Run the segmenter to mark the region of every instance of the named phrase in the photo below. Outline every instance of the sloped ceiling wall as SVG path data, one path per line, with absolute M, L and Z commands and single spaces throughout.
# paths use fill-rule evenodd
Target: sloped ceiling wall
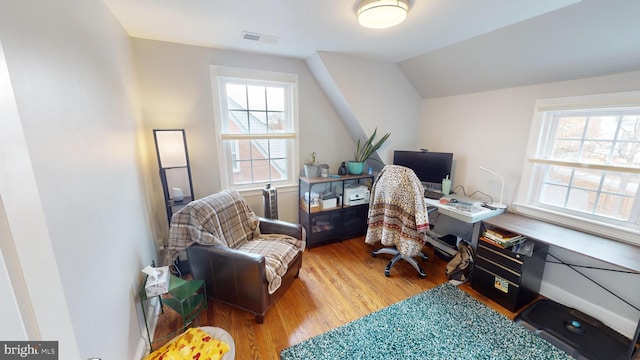
M 391 134 L 388 141 L 383 145 L 378 153 L 380 160 L 386 164 L 391 164 L 393 160 L 393 149 L 418 150 L 418 132 L 421 98 L 396 64 L 327 52 L 318 52 L 306 59 L 306 63 L 341 118 L 353 139 L 368 138 L 377 127 L 378 138 L 387 132 Z M 370 163 L 374 168 L 378 168 L 375 163 Z
M 434 98 L 492 90 L 592 77 L 640 69 L 640 27 L 637 22 L 640 11 L 640 1 L 630 0 L 603 1 L 597 0 L 583 0 L 576 4 L 475 37 L 459 43 L 402 61 L 398 65 L 423 98 Z

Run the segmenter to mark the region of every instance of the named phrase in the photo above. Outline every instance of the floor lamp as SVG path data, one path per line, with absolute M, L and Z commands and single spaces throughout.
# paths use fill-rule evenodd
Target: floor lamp
M 181 129 L 155 129 L 153 130 L 160 175 L 164 196 L 166 210 L 169 223 L 171 222 L 171 216 L 186 204 L 193 200 L 193 189 L 190 170 L 189 156 L 188 155 L 185 130 Z

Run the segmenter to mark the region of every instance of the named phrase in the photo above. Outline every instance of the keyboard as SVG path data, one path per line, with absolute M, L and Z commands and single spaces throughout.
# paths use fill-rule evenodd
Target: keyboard
M 443 193 L 435 191 L 429 190 L 424 190 L 424 197 L 429 199 L 433 199 L 437 200 L 443 197 Z

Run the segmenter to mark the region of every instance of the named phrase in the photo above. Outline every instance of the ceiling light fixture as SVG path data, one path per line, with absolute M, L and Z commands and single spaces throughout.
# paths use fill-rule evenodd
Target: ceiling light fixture
M 407 16 L 409 8 L 409 0 L 361 0 L 357 13 L 359 23 L 363 26 L 369 28 L 381 29 L 391 27 L 399 24 L 405 20 Z

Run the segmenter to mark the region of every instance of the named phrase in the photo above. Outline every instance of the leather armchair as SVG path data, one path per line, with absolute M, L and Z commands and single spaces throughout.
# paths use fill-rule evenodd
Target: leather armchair
M 304 248 L 304 233 L 301 225 L 273 219 L 258 218 L 249 209 L 251 221 L 259 220 L 260 237 L 240 241 L 235 245 L 233 240 L 219 234 L 228 231 L 227 222 L 238 223 L 228 217 L 237 215 L 220 214 L 212 216 L 203 213 L 203 209 L 211 209 L 210 205 L 197 209 L 191 217 L 202 216 L 204 224 L 197 229 L 197 236 L 190 234 L 191 237 L 205 238 L 212 234 L 214 241 L 195 241 L 186 248 L 190 270 L 194 279 L 205 280 L 208 299 L 223 302 L 254 314 L 258 323 L 263 323 L 265 313 L 293 282 L 298 277 L 302 262 L 302 255 Z M 279 260 L 284 257 L 286 271 L 280 271 L 278 278 L 279 286 L 273 291 L 273 284 L 269 284 L 269 274 L 274 255 Z M 242 206 L 247 206 L 238 193 L 233 191 L 224 191 L 223 197 L 228 198 L 230 193 L 233 201 L 240 202 Z M 188 211 L 183 208 L 172 218 L 172 228 L 179 227 L 177 218 L 181 212 Z M 289 240 L 279 241 L 268 234 L 286 235 Z M 216 226 L 210 226 L 211 218 L 219 216 Z M 238 208 L 237 206 L 225 206 L 220 212 Z M 269 254 L 269 252 L 282 252 L 283 247 L 287 253 L 287 257 L 281 254 Z M 292 245 L 292 241 L 301 244 L 301 249 Z M 209 205 L 215 201 L 205 198 Z M 194 220 L 190 220 L 189 227 L 193 227 Z M 219 193 L 210 197 L 220 197 Z M 232 226 L 232 232 L 238 228 Z M 194 229 L 189 229 L 189 233 L 193 233 Z M 256 244 L 260 242 L 268 245 Z M 225 237 L 227 240 L 218 240 Z
M 207 295 L 209 299 L 220 301 L 255 314 L 257 323 L 263 323 L 265 313 L 298 276 L 302 263 L 302 251 L 289 263 L 288 270 L 282 278 L 282 284 L 273 294 L 269 294 L 265 270 L 265 256 L 246 252 L 222 246 L 216 246 L 195 244 L 187 248 L 187 253 L 191 273 L 194 279 L 204 279 L 206 283 Z M 302 229 L 301 225 L 272 219 L 260 218 L 260 231 L 264 234 L 287 234 L 303 241 Z

